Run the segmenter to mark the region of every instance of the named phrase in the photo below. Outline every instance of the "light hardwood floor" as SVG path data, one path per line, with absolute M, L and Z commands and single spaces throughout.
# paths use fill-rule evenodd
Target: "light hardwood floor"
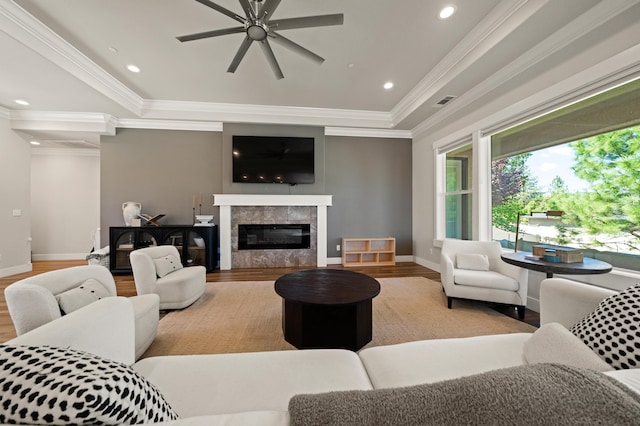
M 13 282 L 31 276 L 52 270 L 81 265 L 87 265 L 86 261 L 33 261 L 33 268 L 31 272 L 0 278 L 0 343 L 13 338 L 16 334 L 7 307 L 4 297 L 4 289 Z M 363 273 L 377 278 L 406 277 L 422 276 L 435 281 L 440 281 L 440 273 L 411 262 L 399 263 L 393 266 L 348 267 L 349 270 Z M 238 269 L 226 271 L 216 271 L 207 274 L 207 282 L 246 281 L 261 281 L 274 280 L 285 274 L 297 270 L 292 268 L 269 268 L 267 269 Z M 128 297 L 136 294 L 135 286 L 132 275 L 114 276 L 118 295 Z M 527 310 L 526 315 L 526 322 L 536 326 L 539 318 L 537 313 Z M 516 317 L 514 310 L 508 307 L 495 307 L 501 312 L 512 317 Z M 342 265 L 329 265 L 328 268 L 343 269 Z

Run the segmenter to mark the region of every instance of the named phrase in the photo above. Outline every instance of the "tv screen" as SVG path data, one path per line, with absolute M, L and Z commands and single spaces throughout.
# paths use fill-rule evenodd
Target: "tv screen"
M 233 136 L 233 183 L 276 183 L 299 184 L 314 184 L 314 137 L 274 137 L 252 136 Z

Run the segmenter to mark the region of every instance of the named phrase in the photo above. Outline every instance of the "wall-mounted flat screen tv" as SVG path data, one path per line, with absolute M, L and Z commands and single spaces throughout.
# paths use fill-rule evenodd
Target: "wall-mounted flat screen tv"
M 314 137 L 291 137 L 239 136 L 235 135 L 233 139 L 232 155 L 233 183 L 271 183 L 296 184 L 314 184 Z

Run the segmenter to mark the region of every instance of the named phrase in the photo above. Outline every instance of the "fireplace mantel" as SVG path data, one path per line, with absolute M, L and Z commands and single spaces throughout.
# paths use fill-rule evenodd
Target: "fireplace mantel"
M 265 194 L 213 194 L 214 200 L 214 205 L 220 207 L 220 270 L 230 270 L 232 265 L 231 258 L 232 253 L 231 240 L 231 206 L 315 206 L 317 210 L 317 266 L 322 267 L 327 266 L 327 206 L 332 206 L 332 195 L 287 195 Z

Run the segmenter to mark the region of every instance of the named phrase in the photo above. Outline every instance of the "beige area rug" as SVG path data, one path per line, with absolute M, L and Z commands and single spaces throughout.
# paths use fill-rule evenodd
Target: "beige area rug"
M 182 310 L 170 312 L 160 321 L 157 338 L 143 357 L 165 355 L 245 352 L 287 350 L 296 349 L 284 340 L 282 330 L 282 299 L 275 293 L 272 281 L 257 282 L 233 282 L 207 283 L 205 294 L 191 306 Z M 373 339 L 366 347 L 385 345 L 418 340 L 535 331 L 535 327 L 498 313 L 482 303 L 470 301 L 454 301 L 453 310 L 447 309 L 445 296 L 439 283 L 422 277 L 377 279 L 381 285 L 381 292 L 373 301 Z

